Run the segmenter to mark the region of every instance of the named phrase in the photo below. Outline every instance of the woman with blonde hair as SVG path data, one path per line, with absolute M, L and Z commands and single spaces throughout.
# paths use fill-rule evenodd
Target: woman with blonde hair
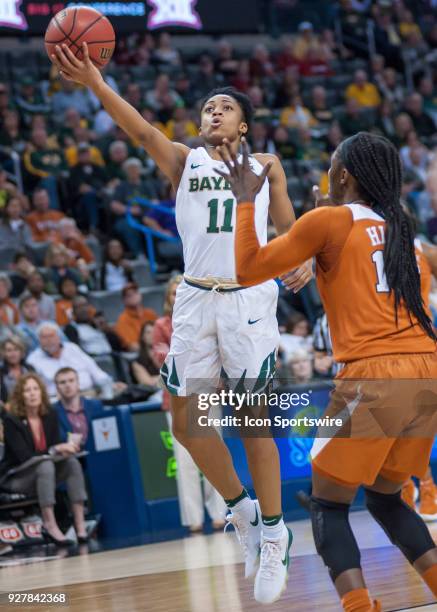
M 204 521 L 204 507 L 205 505 L 212 520 L 213 528 L 218 529 L 224 527 L 224 517 L 226 510 L 226 506 L 221 496 L 204 475 L 201 479 L 199 470 L 188 451 L 173 436 L 173 448 L 177 466 L 177 482 L 180 511 L 182 524 L 189 527 L 190 531 L 194 533 L 202 530 Z M 183 280 L 183 275 L 177 275 L 170 278 L 168 282 L 164 300 L 164 315 L 154 322 L 152 356 L 157 366 L 161 367 L 169 351 L 172 332 L 172 315 L 178 287 Z M 171 431 L 171 415 L 169 409 L 170 397 L 168 391 L 164 390 L 162 409 L 166 411 L 170 429 Z
M 2 487 L 11 492 L 38 496 L 43 523 L 42 534 L 46 541 L 61 546 L 70 545 L 71 541 L 67 540 L 57 524 L 54 511 L 56 485 L 61 482 L 65 482 L 69 499 L 71 503 L 78 542 L 87 542 L 87 536 L 84 518 L 84 503 L 87 497 L 81 465 L 75 455 L 79 450 L 79 446 L 74 442 L 61 443 L 57 413 L 50 406 L 47 391 L 41 379 L 35 373 L 27 373 L 19 379 L 12 394 L 10 405 L 10 412 L 3 415 L 5 453 L 0 467 L 2 476 Z

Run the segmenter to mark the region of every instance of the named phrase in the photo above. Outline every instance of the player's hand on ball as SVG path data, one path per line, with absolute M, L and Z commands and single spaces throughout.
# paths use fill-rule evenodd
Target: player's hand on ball
M 66 44 L 56 46 L 56 54 L 51 55 L 51 59 L 58 68 L 61 75 L 65 79 L 74 81 L 84 86 L 92 88 L 96 83 L 101 82 L 103 78 L 100 72 L 90 59 L 87 45 L 84 41 L 82 45 L 82 50 L 84 59 L 80 60 L 73 54 Z
M 313 268 L 313 264 L 312 259 L 306 262 L 301 266 L 295 269 L 280 276 L 280 279 L 287 290 L 294 291 L 292 292 L 296 293 L 301 289 L 314 277 Z
M 223 139 L 223 144 L 216 148 L 230 173 L 225 173 L 217 169 L 214 170 L 229 182 L 232 191 L 238 203 L 247 202 L 254 202 L 256 196 L 262 187 L 273 163 L 270 161 L 264 167 L 260 175 L 257 175 L 251 168 L 249 162 L 249 150 L 246 138 L 241 138 L 243 153 L 242 162 L 239 162 L 236 155 L 227 139 Z

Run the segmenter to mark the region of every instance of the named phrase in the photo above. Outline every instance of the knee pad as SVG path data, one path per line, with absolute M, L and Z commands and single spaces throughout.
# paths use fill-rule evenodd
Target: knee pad
M 328 501 L 311 496 L 310 507 L 313 534 L 317 552 L 322 558 L 329 571 L 331 577 L 334 582 L 340 574 L 347 570 L 361 568 L 360 559 L 360 552 L 349 523 L 349 505 Z
M 435 547 L 434 542 L 425 523 L 419 515 L 407 504 L 402 500 L 400 492 L 393 494 L 384 494 L 365 489 L 366 505 L 370 513 L 386 533 L 392 543 L 398 547 L 411 564 L 412 564 L 424 554 Z

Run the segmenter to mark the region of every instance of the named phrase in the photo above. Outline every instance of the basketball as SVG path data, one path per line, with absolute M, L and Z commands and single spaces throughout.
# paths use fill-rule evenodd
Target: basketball
M 98 68 L 102 68 L 110 61 L 115 45 L 115 32 L 109 20 L 95 9 L 88 7 L 70 7 L 59 12 L 51 19 L 45 34 L 45 46 L 49 57 L 54 54 L 56 45 L 66 44 L 78 59 L 82 59 L 82 43 L 87 42 L 90 58 Z

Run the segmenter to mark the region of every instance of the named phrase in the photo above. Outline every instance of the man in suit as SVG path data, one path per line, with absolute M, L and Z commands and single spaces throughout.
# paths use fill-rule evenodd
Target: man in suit
M 62 441 L 67 441 L 70 434 L 78 434 L 81 436 L 80 443 L 81 448 L 90 451 L 94 451 L 94 443 L 91 431 L 91 423 L 93 416 L 99 414 L 103 408 L 102 402 L 99 400 L 81 397 L 80 393 L 79 378 L 77 372 L 73 368 L 65 367 L 56 372 L 55 379 L 56 388 L 60 399 L 54 405 L 55 410 L 57 411 L 60 425 L 60 433 Z

